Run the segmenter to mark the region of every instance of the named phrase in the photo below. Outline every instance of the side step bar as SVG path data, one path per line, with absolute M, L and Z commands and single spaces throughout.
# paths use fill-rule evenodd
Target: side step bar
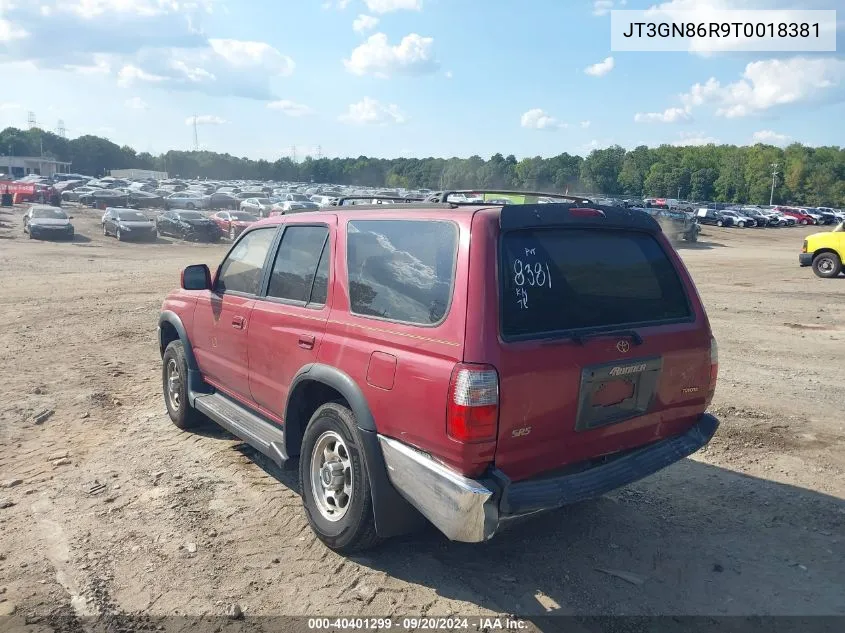
M 284 469 L 289 460 L 285 450 L 284 430 L 242 406 L 221 393 L 196 394 L 194 405 L 196 409 L 207 416 L 219 425 L 247 443 L 268 457 L 280 467 Z

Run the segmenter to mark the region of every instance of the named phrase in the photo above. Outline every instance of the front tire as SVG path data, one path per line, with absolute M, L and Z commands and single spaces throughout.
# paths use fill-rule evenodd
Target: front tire
M 299 483 L 308 522 L 317 537 L 331 549 L 344 554 L 374 547 L 380 540 L 376 533 L 370 484 L 363 460 L 363 454 L 357 440 L 355 417 L 349 409 L 337 403 L 326 403 L 313 414 L 304 435 L 299 462 Z
M 722 220 L 718 220 L 716 224 L 717 224 L 718 227 L 722 227 L 724 226 L 724 222 Z
M 836 253 L 826 252 L 819 255 L 813 259 L 812 267 L 814 272 L 818 277 L 825 278 L 832 278 L 838 276 L 842 270 L 842 263 L 839 257 Z
M 118 228 L 115 233 L 115 236 L 118 241 L 123 241 L 123 237 L 120 228 Z
M 188 403 L 188 368 L 182 340 L 171 341 L 166 349 L 163 358 L 162 377 L 163 393 L 168 413 L 174 424 L 181 429 L 187 429 L 197 425 L 204 417 Z
M 804 219 L 803 219 L 799 222 L 803 225 L 807 225 L 808 224 L 808 220 Z

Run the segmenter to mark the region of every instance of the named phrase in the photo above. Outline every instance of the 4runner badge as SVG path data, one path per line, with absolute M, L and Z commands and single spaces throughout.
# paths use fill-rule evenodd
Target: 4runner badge
M 616 346 L 617 350 L 621 353 L 627 353 L 630 349 L 630 345 L 627 341 L 623 340 L 621 340 L 617 342 Z
M 609 375 L 612 376 L 620 376 L 627 375 L 644 371 L 646 369 L 647 365 L 645 363 L 641 364 L 628 366 L 620 366 L 614 367 L 610 370 Z

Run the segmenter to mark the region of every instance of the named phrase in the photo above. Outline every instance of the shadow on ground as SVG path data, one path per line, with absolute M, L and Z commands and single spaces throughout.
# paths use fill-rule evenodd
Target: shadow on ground
M 687 458 L 659 474 L 608 496 L 541 516 L 507 530 L 485 544 L 451 543 L 432 526 L 420 533 L 389 540 L 376 549 L 349 557 L 357 562 L 401 580 L 433 588 L 441 596 L 470 603 L 497 612 L 533 617 L 541 630 L 555 630 L 543 617 L 553 615 L 845 615 L 845 503 L 840 499 L 801 488 L 741 474 Z M 278 481 L 299 493 L 296 470 L 283 471 L 245 444 L 235 446 Z

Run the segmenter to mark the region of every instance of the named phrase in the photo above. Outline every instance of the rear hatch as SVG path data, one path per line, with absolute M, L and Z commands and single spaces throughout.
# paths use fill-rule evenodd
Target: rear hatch
M 711 338 L 706 317 L 682 264 L 655 226 L 651 231 L 610 222 L 601 229 L 603 217 L 598 217 L 595 226 L 567 225 L 502 229 L 497 256 L 499 276 L 499 346 L 494 363 L 500 375 L 499 427 L 495 462 L 513 481 L 560 469 L 578 467 L 593 460 L 686 431 L 706 408 L 711 374 Z

